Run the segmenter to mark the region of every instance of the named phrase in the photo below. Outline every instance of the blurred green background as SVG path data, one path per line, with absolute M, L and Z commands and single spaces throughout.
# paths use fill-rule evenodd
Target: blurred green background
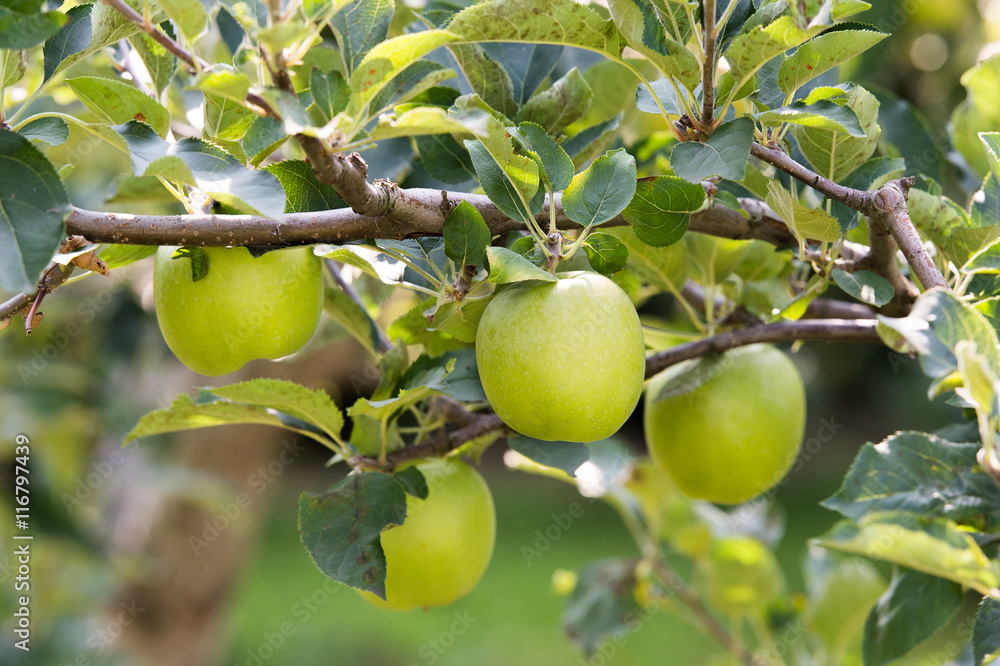
M 299 541 L 296 528 L 297 495 L 325 489 L 342 475 L 340 468 L 324 469 L 324 451 L 307 441 L 288 464 L 280 459 L 282 440 L 258 441 L 258 431 L 209 432 L 194 440 L 162 439 L 119 449 L 122 438 L 142 414 L 207 381 L 181 368 L 161 341 L 152 312 L 149 262 L 125 270 L 125 279 L 90 277 L 46 299 L 44 325 L 31 337 L 22 336 L 16 325 L 0 333 L 0 452 L 5 470 L 0 481 L 0 510 L 11 514 L 14 436 L 23 432 L 31 438 L 33 651 L 27 654 L 9 647 L 16 572 L 9 521 L 0 521 L 1 664 L 132 664 L 129 647 L 148 639 L 171 620 L 130 604 L 151 580 L 203 590 L 168 612 L 188 615 L 196 627 L 201 608 L 220 604 L 228 609 L 211 630 L 210 663 L 245 666 L 328 663 L 373 666 L 445 665 L 704 664 L 720 650 L 701 630 L 664 612 L 654 616 L 639 631 L 588 662 L 560 631 L 563 599 L 552 591 L 552 573 L 607 557 L 638 554 L 624 527 L 609 506 L 582 498 L 571 486 L 505 469 L 499 444 L 489 451 L 481 468 L 496 497 L 498 531 L 496 553 L 483 581 L 470 595 L 447 608 L 401 614 L 381 612 L 319 573 Z M 777 550 L 791 590 L 802 590 L 801 564 L 809 538 L 821 534 L 836 518 L 817 503 L 834 492 L 859 446 L 902 429 L 934 430 L 960 419 L 958 410 L 925 400 L 927 383 L 916 362 L 879 348 L 809 344 L 794 355 L 809 385 L 808 438 L 836 423 L 833 439 L 804 454 L 800 468 L 778 490 L 776 501 L 786 516 L 787 531 Z M 949 113 L 964 95 L 959 76 L 979 59 L 1000 50 L 1000 0 L 942 2 L 905 0 L 879 3 L 861 19 L 894 34 L 840 75 L 891 92 L 921 108 L 933 135 L 945 142 Z M 303 377 L 308 385 L 328 389 L 345 405 L 374 386 L 371 361 L 330 324 L 316 343 L 287 365 L 253 364 L 248 371 Z M 127 163 L 75 134 L 55 154 L 78 165 L 67 181 L 75 205 L 99 208 Z M 157 539 L 172 537 L 169 502 L 178 499 L 202 512 L 197 517 L 175 514 L 176 524 L 196 526 L 176 557 L 191 569 L 170 571 L 170 560 L 148 555 L 175 551 Z M 538 557 L 527 561 L 524 552 L 575 502 L 585 509 Z M 242 483 L 254 501 L 227 520 L 217 543 L 199 521 L 226 515 Z M 211 460 L 211 448 L 219 442 L 219 457 L 249 458 L 228 480 L 209 473 L 227 461 Z M 961 633 L 960 618 L 927 646 L 926 664 L 948 641 Z M 621 433 L 636 452 L 641 451 L 641 408 Z M 141 212 L 163 206 L 120 199 L 108 209 Z M 207 564 L 230 561 L 231 587 Z M 382 320 L 389 321 L 405 306 L 392 300 L 383 305 Z M 68 99 L 58 93 L 47 105 L 54 108 Z M 179 635 L 163 637 L 166 645 L 183 643 Z M 170 663 L 155 655 L 145 663 Z

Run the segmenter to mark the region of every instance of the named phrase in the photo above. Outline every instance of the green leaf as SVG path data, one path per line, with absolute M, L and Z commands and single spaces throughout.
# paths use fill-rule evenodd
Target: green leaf
M 394 12 L 394 3 L 390 0 L 356 0 L 342 7 L 334 16 L 330 23 L 332 31 L 336 37 L 348 73 L 353 72 L 367 53 L 377 45 L 385 41 Z
M 92 28 L 91 41 L 86 50 L 74 56 L 64 64 L 64 68 L 80 57 L 84 57 L 140 32 L 141 28 L 133 24 L 113 7 L 102 2 L 95 2 L 91 12 L 91 24 Z M 149 24 L 158 25 L 168 18 L 157 3 L 149 3 L 145 0 L 124 0 L 127 5 L 143 16 L 148 18 Z
M 120 81 L 97 77 L 78 77 L 65 80 L 81 102 L 104 122 L 113 125 L 119 125 L 133 120 L 145 123 L 163 138 L 169 129 L 170 113 L 163 106 L 134 87 Z
M 592 563 L 579 571 L 576 585 L 566 604 L 562 619 L 564 633 L 581 649 L 588 658 L 595 653 L 602 642 L 613 636 L 620 636 L 636 625 L 636 618 L 641 609 L 635 597 L 637 582 L 635 572 L 636 560 L 625 558 L 615 558 Z
M 963 595 L 960 586 L 950 581 L 914 571 L 896 569 L 887 590 L 872 608 L 865 626 L 863 653 L 865 666 L 881 666 L 892 663 L 907 654 L 948 622 L 961 607 Z
M 570 0 L 553 0 L 545 4 L 545 11 L 539 11 L 538 3 L 533 0 L 493 0 L 475 4 L 455 15 L 447 26 L 448 31 L 461 35 L 463 40 L 470 42 L 525 42 L 541 44 L 559 44 L 578 47 L 598 52 L 617 60 L 621 55 L 625 43 L 613 22 L 604 18 L 590 7 Z
M 285 427 L 279 417 L 260 406 L 239 404 L 223 401 L 196 403 L 189 394 L 180 394 L 168 408 L 157 410 L 144 415 L 124 440 L 123 445 L 135 439 L 184 430 L 233 424 L 258 424 Z
M 370 105 L 373 112 L 385 110 L 395 105 L 400 105 L 447 80 L 457 77 L 455 72 L 429 60 L 419 60 L 407 66 L 386 85 L 372 101 Z
M 155 254 L 157 250 L 157 246 L 143 246 L 133 245 L 116 244 L 107 246 L 99 253 L 99 257 L 105 262 L 110 270 L 126 266 L 146 258 Z
M 60 246 L 65 234 L 64 220 L 70 211 L 70 203 L 64 185 L 50 162 L 28 139 L 12 131 L 0 129 L 0 173 L 4 174 L 0 182 L 0 286 L 10 292 L 30 291 Z
M 990 170 L 990 164 L 979 137 L 979 132 L 993 132 L 1000 131 L 1000 108 L 995 101 L 1000 98 L 1000 53 L 980 62 L 962 75 L 961 84 L 966 88 L 967 98 L 956 107 L 952 114 L 949 127 L 953 144 L 980 178 L 984 177 Z
M 252 380 L 220 387 L 204 387 L 202 391 L 233 402 L 274 409 L 307 422 L 329 434 L 334 438 L 338 438 L 344 424 L 343 414 L 329 395 L 321 390 L 312 390 L 292 381 L 264 378 L 258 378 Z
M 691 213 L 700 209 L 704 204 L 706 195 L 701 183 L 690 183 L 680 178 L 672 176 L 655 176 L 642 179 L 638 182 L 634 198 L 623 213 L 638 238 L 646 244 L 656 247 L 668 246 L 680 240 L 687 228 Z
M 687 142 L 675 146 L 671 155 L 671 165 L 677 175 L 691 183 L 699 183 L 707 178 L 715 176 L 738 181 L 743 180 L 753 140 L 754 124 L 750 118 L 743 117 L 724 123 L 715 130 L 705 143 Z
M 613 19 L 630 46 L 644 56 L 666 77 L 674 77 L 687 89 L 694 89 L 701 77 L 701 68 L 693 53 L 683 44 L 679 43 L 667 35 L 652 5 L 644 0 L 609 0 L 608 5 Z
M 987 159 L 995 179 L 1000 181 L 1000 132 L 980 132 L 978 135 L 982 143 L 987 155 Z
M 679 291 L 684 281 L 686 262 L 686 250 L 680 243 L 665 247 L 652 247 L 639 239 L 631 227 L 614 228 L 613 232 L 623 243 L 629 251 L 628 267 L 641 281 L 660 290 L 671 291 Z
M 46 41 L 43 48 L 44 71 L 43 80 L 48 80 L 57 71 L 63 68 L 59 66 L 70 57 L 83 51 L 87 48 L 91 40 L 91 18 L 92 4 L 81 4 L 66 11 L 67 22 L 60 30 Z
M 894 563 L 925 573 L 952 581 L 986 594 L 1000 582 L 996 565 L 986 557 L 971 535 L 960 529 L 950 520 L 914 513 L 897 511 L 888 513 L 872 512 L 856 523 L 842 520 L 814 542 L 825 548 L 861 555 Z
M 191 85 L 191 88 L 201 90 L 205 99 L 203 132 L 207 138 L 229 141 L 242 139 L 258 115 L 245 106 L 245 100 L 250 88 L 250 79 L 245 75 L 229 65 L 217 65 L 211 70 L 202 72 Z
M 145 34 L 133 35 L 130 40 L 134 48 L 140 57 L 151 79 L 157 93 L 162 94 L 169 84 L 177 68 L 177 59 L 163 46 Z
M 541 84 L 548 79 L 559 62 L 564 52 L 564 47 L 560 45 L 530 44 L 521 43 L 489 43 L 482 47 L 487 55 L 502 66 L 510 80 L 513 88 L 513 100 L 519 106 L 528 101 Z
M 831 30 L 812 39 L 799 47 L 793 55 L 785 59 L 778 72 L 778 82 L 781 89 L 790 98 L 800 86 L 842 63 L 851 60 L 886 38 L 889 34 L 874 30 Z
M 380 340 L 377 326 L 370 314 L 343 291 L 334 287 L 325 290 L 323 308 L 325 313 L 364 346 L 370 355 L 378 356 L 380 348 Z
M 973 196 L 970 203 L 969 216 L 969 225 L 976 228 L 992 227 L 1000 224 L 1000 181 L 989 174 L 984 181 L 982 187 Z
M 190 260 L 191 274 L 192 282 L 196 282 L 205 278 L 208 274 L 210 263 L 208 255 L 205 249 L 201 247 L 196 247 L 188 246 L 186 247 L 180 247 L 173 252 L 171 256 L 171 260 L 186 258 Z
M 476 357 L 475 349 L 469 348 L 444 352 L 436 362 L 449 367 L 454 359 L 454 364 L 447 376 L 445 385 L 436 390 L 455 399 L 466 402 L 479 402 L 486 401 L 486 396 L 480 379 Z M 465 303 L 464 309 L 475 308 L 485 309 L 488 302 Z M 475 335 L 471 337 L 474 341 Z
M 0 49 L 0 88 L 4 88 L 13 86 L 21 80 L 26 72 L 27 64 L 27 55 L 25 50 L 18 50 Z
M 585 114 L 589 109 L 594 93 L 579 70 L 574 67 L 547 89 L 531 98 L 518 112 L 514 119 L 518 123 L 531 122 L 541 126 L 548 134 L 557 135 L 570 124 Z
M 285 194 L 277 177 L 263 170 L 250 170 L 220 149 L 197 139 L 184 139 L 176 143 L 169 143 L 161 139 L 147 126 L 133 121 L 113 128 L 126 140 L 130 150 L 135 175 L 161 175 L 169 180 L 196 186 L 213 198 L 232 207 L 273 218 L 280 216 L 285 210 Z
M 205 7 L 200 0 L 157 0 L 160 6 L 177 26 L 181 34 L 190 42 L 205 30 L 207 17 Z
M 856 115 L 865 134 L 863 137 L 853 136 L 849 133 L 816 127 L 794 126 L 793 132 L 804 155 L 818 173 L 836 182 L 841 182 L 857 168 L 867 161 L 876 149 L 881 131 L 877 121 L 879 105 L 878 101 L 870 92 L 859 86 L 855 86 L 847 105 Z
M 244 136 L 242 142 L 245 151 L 251 158 L 252 165 L 256 166 L 283 144 L 288 138 L 283 125 L 280 121 L 270 117 L 257 116 Z
M 348 113 L 354 116 L 361 115 L 371 101 L 389 82 L 395 76 L 411 63 L 441 46 L 459 39 L 457 35 L 441 30 L 429 30 L 403 35 L 379 43 L 367 53 L 351 76 L 350 81 L 351 96 Z M 388 0 L 376 0 L 383 3 Z
M 317 69 L 312 69 L 310 77 L 310 90 L 314 106 L 318 111 L 323 124 L 328 123 L 335 116 L 346 109 L 349 101 L 350 93 L 347 82 L 341 73 L 335 70 L 325 74 Z
M 879 307 L 889 302 L 894 295 L 894 290 L 891 284 L 884 278 L 873 271 L 861 270 L 849 273 L 840 269 L 834 269 L 832 276 L 837 285 L 847 293 L 861 301 Z
M 531 157 L 515 154 L 510 136 L 503 124 L 491 117 L 487 126 L 487 135 L 481 140 L 469 140 L 465 141 L 481 184 L 487 195 L 505 214 L 516 220 L 526 222 L 534 214 L 529 205 L 539 188 L 538 166 Z
M 976 460 L 979 444 L 950 442 L 930 434 L 915 432 L 898 432 L 877 445 L 868 443 L 860 450 L 837 493 L 824 501 L 821 505 L 857 521 L 868 513 L 898 510 L 943 517 L 981 532 L 992 532 L 1000 529 L 1000 518 L 994 510 L 1000 503 L 1000 491 Z
M 596 232 L 588 235 L 584 242 L 583 247 L 593 270 L 603 275 L 611 275 L 623 269 L 628 261 L 628 251 L 624 244 L 615 236 L 601 232 Z
M 419 136 L 414 139 L 422 165 L 432 177 L 445 183 L 454 184 L 464 183 L 477 177 L 468 150 L 450 135 L 431 135 L 429 136 Z
M 636 105 L 639 110 L 648 113 L 660 115 L 660 109 L 656 102 L 658 98 L 667 114 L 680 116 L 684 112 L 678 99 L 676 91 L 667 77 L 651 82 L 652 93 L 646 85 L 639 85 L 636 89 Z
M 846 134 L 855 137 L 866 137 L 866 132 L 862 128 L 855 113 L 849 106 L 843 105 L 827 100 L 822 100 L 808 105 L 802 102 L 794 102 L 789 105 L 755 114 L 754 118 L 766 126 L 779 126 L 784 123 L 807 127 L 813 127 Z
M 487 253 L 490 272 L 489 281 L 499 284 L 504 284 L 528 280 L 539 280 L 551 282 L 557 281 L 556 276 L 531 263 L 521 255 L 506 248 L 491 246 L 487 248 Z
M 393 474 L 394 478 L 403 486 L 407 493 L 420 499 L 426 499 L 428 495 L 428 488 L 426 479 L 416 465 L 406 468 Z
M 584 171 L 575 176 L 565 190 L 562 197 L 563 210 L 570 219 L 586 228 L 606 222 L 614 218 L 628 206 L 636 192 L 636 167 L 635 158 L 621 148 L 609 152 L 596 160 Z
M 541 441 L 517 434 L 509 437 L 507 441 L 509 448 L 539 464 L 565 471 L 571 477 L 575 477 L 577 469 L 589 460 L 590 451 L 586 444 L 575 442 L 549 441 Z
M 908 196 L 907 207 L 912 221 L 920 233 L 927 237 L 940 247 L 945 250 L 945 239 L 951 234 L 952 230 L 966 225 L 967 219 L 965 211 L 959 206 L 946 197 L 933 195 L 925 191 L 917 189 L 911 189 Z M 957 260 L 956 265 L 963 265 L 968 259 L 971 253 Z M 953 260 L 958 258 L 948 255 Z
M 769 179 L 766 203 L 781 217 L 796 236 L 800 238 L 834 242 L 841 238 L 843 232 L 837 219 L 821 210 L 807 207 L 799 203 L 783 185 L 776 179 Z
M 8 49 L 17 50 L 30 48 L 42 43 L 52 36 L 58 33 L 67 21 L 67 16 L 58 11 L 44 12 L 39 11 L 41 3 L 36 7 L 27 9 L 33 10 L 28 12 L 12 11 L 6 7 L 0 5 L 0 49 Z
M 492 118 L 485 113 L 477 110 L 450 112 L 439 107 L 419 106 L 393 116 L 383 117 L 371 131 L 372 141 L 405 136 L 440 134 L 466 134 L 481 135 L 485 133 L 486 121 Z
M 811 26 L 804 30 L 797 26 L 793 17 L 785 15 L 765 25 L 757 25 L 735 37 L 726 53 L 733 77 L 741 84 L 749 79 L 764 63 L 807 40 L 822 30 L 823 26 Z
M 382 530 L 395 525 L 402 525 L 406 517 L 406 492 L 402 484 L 391 476 L 376 471 L 350 475 L 324 493 L 303 493 L 299 500 L 299 531 L 304 545 L 319 569 L 330 578 L 385 599 L 386 561 L 380 538 Z
M 902 335 L 910 346 L 920 354 L 920 362 L 923 370 L 929 377 L 940 378 L 959 370 L 954 348 L 961 340 L 972 340 L 976 345 L 978 353 L 985 357 L 990 367 L 1000 368 L 997 333 L 982 313 L 957 298 L 949 291 L 936 289 L 925 292 L 918 298 L 909 315 L 904 318 L 890 318 L 879 315 L 879 321 Z
M 973 629 L 972 642 L 974 653 L 973 665 L 978 666 L 987 666 L 994 663 L 1000 656 L 1000 601 L 985 596 L 977 610 Z
M 30 140 L 34 140 L 46 143 L 51 146 L 58 146 L 64 143 L 69 137 L 69 128 L 66 122 L 62 118 L 54 117 L 43 117 L 32 121 L 26 124 L 18 130 L 18 133 Z
M 478 94 L 484 102 L 508 118 L 517 113 L 518 105 L 513 96 L 513 84 L 507 71 L 484 51 L 478 44 L 452 44 L 448 47 L 469 83 L 474 93 Z
M 485 261 L 487 248 L 490 244 L 491 238 L 490 231 L 481 214 L 464 199 L 451 213 L 443 226 L 443 234 L 445 242 L 445 254 L 459 267 L 470 265 L 480 265 Z
M 554 192 L 565 189 L 571 182 L 574 172 L 574 166 L 572 160 L 563 148 L 552 139 L 540 125 L 530 122 L 522 122 L 517 129 L 512 128 L 508 130 L 525 151 L 529 152 L 540 168 L 540 174 Z

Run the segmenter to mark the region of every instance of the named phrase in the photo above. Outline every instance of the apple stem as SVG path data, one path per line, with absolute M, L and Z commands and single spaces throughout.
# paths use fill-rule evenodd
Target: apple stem
M 554 274 L 559 263 L 564 257 L 562 253 L 562 248 L 563 238 L 562 234 L 557 231 L 553 231 L 546 236 L 546 240 L 545 247 L 548 251 L 548 257 L 546 263 L 546 270 Z

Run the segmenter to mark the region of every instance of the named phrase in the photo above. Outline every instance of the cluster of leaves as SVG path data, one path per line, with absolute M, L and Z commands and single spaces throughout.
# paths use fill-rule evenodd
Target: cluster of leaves
M 964 160 L 956 172 L 944 162 L 945 139 L 931 135 L 918 111 L 888 94 L 835 80 L 836 68 L 887 37 L 874 27 L 848 21 L 868 6 L 857 0 L 814 2 L 717 2 L 717 58 L 725 57 L 730 69 L 715 78 L 713 120 L 703 118 L 703 19 L 699 3 L 609 0 L 607 8 L 564 1 L 494 0 L 465 7 L 432 1 L 421 14 L 380 1 L 302 2 L 275 23 L 262 2 L 164 0 L 135 7 L 194 53 L 209 35 L 222 37 L 229 61 L 185 74 L 173 55 L 103 2 L 54 13 L 32 2 L 0 6 L 0 91 L 24 80 L 36 89 L 0 131 L 2 233 L 15 242 L 0 244 L 0 286 L 29 291 L 60 245 L 71 204 L 63 182 L 73 165 L 53 166 L 41 148 L 66 143 L 71 126 L 129 157 L 133 171 L 118 182 L 117 200 L 173 198 L 193 213 L 208 199 L 220 211 L 272 216 L 345 207 L 331 186 L 318 182 L 307 162 L 295 160 L 289 136 L 312 136 L 336 151 L 366 150 L 374 167 L 385 149 L 396 165 L 381 172 L 405 186 L 479 186 L 498 209 L 524 228 L 497 239 L 468 201 L 452 210 L 440 236 L 317 247 L 316 254 L 354 271 L 365 301 L 329 288 L 324 305 L 329 316 L 377 357 L 381 377 L 374 391 L 345 410 L 353 426 L 344 436 L 345 414 L 327 396 L 287 382 L 260 380 L 203 391 L 143 418 L 128 439 L 225 423 L 255 423 L 289 429 L 329 447 L 336 461 L 380 460 L 444 431 L 432 398 L 446 396 L 477 409 L 485 404 L 472 349 L 479 319 L 494 291 L 519 280 L 554 281 L 553 271 L 589 269 L 612 276 L 639 305 L 661 292 L 678 296 L 687 278 L 765 321 L 796 320 L 832 283 L 861 302 L 881 307 L 894 295 L 889 281 L 874 272 L 832 270 L 844 240 L 867 242 L 867 226 L 855 212 L 750 159 L 753 143 L 777 145 L 827 179 L 867 191 L 906 171 L 920 177 L 908 205 L 916 228 L 936 246 L 935 261 L 955 290 L 926 292 L 904 319 L 879 318 L 879 329 L 887 346 L 918 354 L 937 394 L 974 416 L 977 428 L 937 434 L 901 433 L 861 451 L 841 490 L 824 505 L 846 517 L 816 544 L 898 565 L 884 595 L 873 568 L 831 555 L 816 556 L 809 569 L 809 601 L 802 613 L 814 633 L 800 648 L 840 656 L 860 652 L 866 664 L 889 664 L 955 615 L 965 588 L 984 595 L 973 638 L 977 665 L 997 649 L 996 478 L 1000 478 L 1000 352 L 997 338 L 1000 259 L 1000 56 L 983 62 L 962 77 L 969 97 L 954 113 L 950 141 Z M 644 558 L 598 563 L 580 572 L 566 614 L 566 630 L 586 651 L 629 627 L 647 604 L 676 605 L 667 579 L 649 569 L 665 553 L 702 565 L 711 541 L 737 533 L 775 544 L 781 524 L 759 503 L 727 513 L 681 496 L 650 467 L 613 442 L 548 444 L 513 436 L 512 466 L 576 482 L 584 495 L 610 501 L 636 536 Z M 427 493 L 419 474 L 364 472 L 299 503 L 303 540 L 325 574 L 384 597 L 385 565 L 379 534 L 405 519 L 406 494 Z M 748 200 L 763 201 L 785 221 L 798 246 L 777 250 L 764 242 L 733 243 L 686 232 L 693 213 L 719 207 L 747 216 Z M 655 349 L 716 330 L 725 314 L 712 305 L 699 312 L 677 299 L 688 320 L 647 318 L 647 345 Z M 100 51 L 117 63 L 138 56 L 150 76 L 149 93 L 107 76 L 65 76 Z M 426 297 L 388 327 L 396 346 L 383 344 L 375 319 L 385 285 L 406 287 Z M 52 110 L 28 115 L 31 99 L 63 83 L 90 114 L 88 121 Z M 255 74 L 287 62 L 294 95 Z M 796 612 L 775 600 L 762 627 L 779 630 Z M 144 256 L 143 251 L 111 247 L 103 255 L 113 269 Z M 554 201 L 578 227 L 564 252 Z M 497 437 L 493 433 L 467 443 L 454 454 L 476 456 Z M 854 596 L 839 593 L 848 568 L 867 582 Z M 246 102 L 251 90 L 279 116 L 262 116 Z M 26 50 L 41 46 L 43 71 L 28 71 Z M 830 609 L 845 606 L 865 613 L 838 625 Z M 202 109 L 199 128 L 188 125 L 191 99 Z M 422 345 L 424 353 L 410 363 L 406 345 Z M 568 47 L 600 55 L 594 63 Z M 915 593 L 936 602 L 912 604 Z

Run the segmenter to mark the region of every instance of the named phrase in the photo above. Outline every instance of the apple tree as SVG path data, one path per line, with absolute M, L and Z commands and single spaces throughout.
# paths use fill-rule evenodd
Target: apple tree
M 179 360 L 204 375 L 226 375 L 253 359 L 287 357 L 308 343 L 323 315 L 349 333 L 377 360 L 379 379 L 373 392 L 349 405 L 290 381 L 258 379 L 185 393 L 140 420 L 125 440 L 224 424 L 260 424 L 310 437 L 351 473 L 324 492 L 300 496 L 301 541 L 321 571 L 381 607 L 407 609 L 448 604 L 473 589 L 488 565 L 497 527 L 489 489 L 473 465 L 489 446 L 507 446 L 507 466 L 574 485 L 618 510 L 639 552 L 560 574 L 566 634 L 587 654 L 642 624 L 644 612 L 664 607 L 694 621 L 741 664 L 892 663 L 950 620 L 968 594 L 980 601 L 966 649 L 977 666 L 1000 654 L 1000 112 L 1000 55 L 982 60 L 961 78 L 967 98 L 954 108 L 947 136 L 933 135 L 909 103 L 840 78 L 837 73 L 890 34 L 866 22 L 862 0 L 610 0 L 606 3 L 431 0 L 423 7 L 382 1 L 103 0 L 64 7 L 29 0 L 0 3 L 0 285 L 12 296 L 0 305 L 0 329 L 43 330 L 42 299 L 75 298 L 71 282 L 105 277 L 137 261 L 154 262 L 155 308 L 162 335 Z M 793 466 L 804 436 L 803 380 L 779 344 L 827 341 L 875 345 L 919 359 L 931 399 L 942 396 L 955 407 L 953 427 L 934 433 L 904 431 L 862 446 L 839 491 L 822 504 L 843 519 L 813 541 L 804 596 L 787 591 L 772 549 L 780 535 L 769 527 L 769 494 Z M 72 206 L 64 182 L 75 166 L 55 156 L 73 132 L 106 144 L 129 160 L 116 194 L 142 213 L 113 213 Z M 649 455 L 631 450 L 613 436 L 637 407 L 647 379 L 644 426 Z M 407 311 L 384 326 L 376 293 L 417 294 Z M 72 94 L 71 113 L 48 101 L 56 88 Z M 652 319 L 635 311 L 653 299 L 670 304 Z M 871 561 L 891 564 L 891 580 L 884 581 Z

